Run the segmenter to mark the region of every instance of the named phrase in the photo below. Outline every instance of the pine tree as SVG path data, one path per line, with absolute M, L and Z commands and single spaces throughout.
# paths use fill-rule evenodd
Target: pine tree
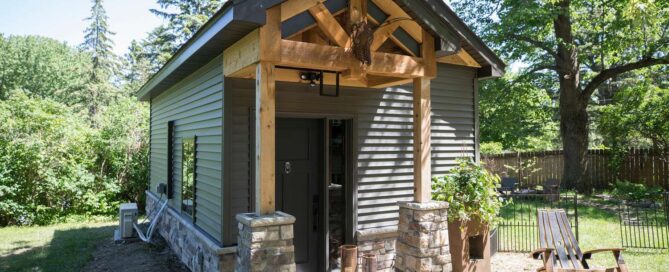
M 114 95 L 114 89 L 111 82 L 116 71 L 116 57 L 112 50 L 114 43 L 111 37 L 116 34 L 110 30 L 107 22 L 108 17 L 103 6 L 103 0 L 92 0 L 93 4 L 90 17 L 84 19 L 89 22 L 89 26 L 85 30 L 85 39 L 81 46 L 84 51 L 89 53 L 91 57 L 92 67 L 89 79 L 89 96 L 81 98 L 90 100 L 83 103 L 88 105 L 89 115 L 93 118 L 98 111 L 100 106 L 107 103 Z
M 167 21 L 166 25 L 157 28 L 153 30 L 145 41 L 145 45 L 149 48 L 149 54 L 154 70 L 159 69 L 177 50 L 182 45 L 195 34 L 200 27 L 220 9 L 225 0 L 156 0 L 161 9 L 152 9 L 151 12 Z

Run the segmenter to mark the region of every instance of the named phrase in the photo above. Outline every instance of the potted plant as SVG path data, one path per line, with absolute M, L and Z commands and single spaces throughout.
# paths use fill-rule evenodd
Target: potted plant
M 504 204 L 497 190 L 500 185 L 499 177 L 486 171 L 481 165 L 470 160 L 462 159 L 458 161 L 458 166 L 453 169 L 446 176 L 433 178 L 432 187 L 434 200 L 449 202 L 448 215 L 449 243 L 452 259 L 453 271 L 490 271 L 490 256 L 489 233 L 491 228 L 498 223 L 498 214 Z

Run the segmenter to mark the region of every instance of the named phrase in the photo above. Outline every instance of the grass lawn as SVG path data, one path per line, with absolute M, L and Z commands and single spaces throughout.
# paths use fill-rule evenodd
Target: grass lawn
M 102 221 L 104 222 L 70 223 L 57 224 L 49 226 L 27 227 L 10 227 L 0 228 L 0 271 L 79 271 L 89 261 L 96 246 L 104 240 L 112 237 L 116 221 Z
M 583 251 L 598 248 L 617 248 L 621 247 L 620 224 L 618 214 L 602 209 L 579 204 L 579 230 L 580 234 L 579 243 Z M 669 271 L 669 251 L 643 251 L 636 249 L 628 249 L 622 254 L 631 271 Z M 593 255 L 594 260 L 590 261 L 591 265 L 614 267 L 615 263 L 611 253 L 600 253 Z M 506 207 L 507 211 L 502 211 L 503 216 L 509 217 L 510 213 Z M 537 232 L 534 228 L 521 231 L 526 231 Z M 582 203 L 580 198 L 578 203 Z

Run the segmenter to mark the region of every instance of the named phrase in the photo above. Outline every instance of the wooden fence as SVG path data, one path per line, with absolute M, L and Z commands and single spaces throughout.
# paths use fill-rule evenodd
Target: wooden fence
M 625 180 L 648 185 L 664 187 L 665 190 L 669 190 L 669 149 L 664 150 L 652 149 L 631 149 L 626 155 L 620 166 L 616 170 L 613 164 L 613 155 L 611 151 L 597 149 L 588 151 L 587 158 L 587 172 L 585 182 L 589 183 L 592 188 L 599 189 L 605 188 L 619 180 Z M 482 159 L 488 170 L 501 176 L 517 177 L 521 186 L 532 186 L 541 185 L 546 180 L 552 178 L 562 180 L 564 163 L 563 151 L 526 152 L 520 153 L 509 153 L 494 155 L 482 155 Z

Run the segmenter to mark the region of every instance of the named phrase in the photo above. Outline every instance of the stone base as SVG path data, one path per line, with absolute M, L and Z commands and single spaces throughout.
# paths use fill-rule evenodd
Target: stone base
M 394 271 L 396 252 L 396 242 L 398 235 L 398 231 L 396 227 L 391 227 L 387 228 L 382 228 L 357 231 L 356 235 L 358 250 L 358 259 L 361 260 L 363 255 L 368 253 L 375 254 L 377 259 L 377 271 L 382 272 L 390 272 Z M 362 271 L 362 264 L 361 262 L 357 271 Z
M 161 216 L 157 225 L 157 231 L 154 235 L 161 235 L 166 241 L 170 248 L 180 260 L 183 263 L 193 272 L 208 271 L 220 271 L 225 272 L 234 270 L 235 264 L 236 247 L 232 247 L 222 248 L 214 241 L 199 231 L 189 222 L 185 220 L 173 208 L 166 208 Z M 146 212 L 149 214 L 160 208 L 163 203 L 158 203 L 158 197 L 153 193 L 147 190 L 146 207 Z
M 451 256 L 449 248 L 448 227 L 447 214 L 448 204 L 444 202 L 430 202 L 426 203 L 404 202 L 397 203 L 400 207 L 399 214 L 399 237 L 397 243 L 397 253 L 396 268 L 401 271 L 411 272 L 416 271 L 452 271 L 451 260 Z
M 239 229 L 237 258 L 235 271 L 243 272 L 252 271 L 273 271 L 292 272 L 296 270 L 293 241 L 293 225 L 295 221 L 295 217 L 281 212 L 276 212 L 271 215 L 259 215 L 254 213 L 238 214 L 236 217 Z

